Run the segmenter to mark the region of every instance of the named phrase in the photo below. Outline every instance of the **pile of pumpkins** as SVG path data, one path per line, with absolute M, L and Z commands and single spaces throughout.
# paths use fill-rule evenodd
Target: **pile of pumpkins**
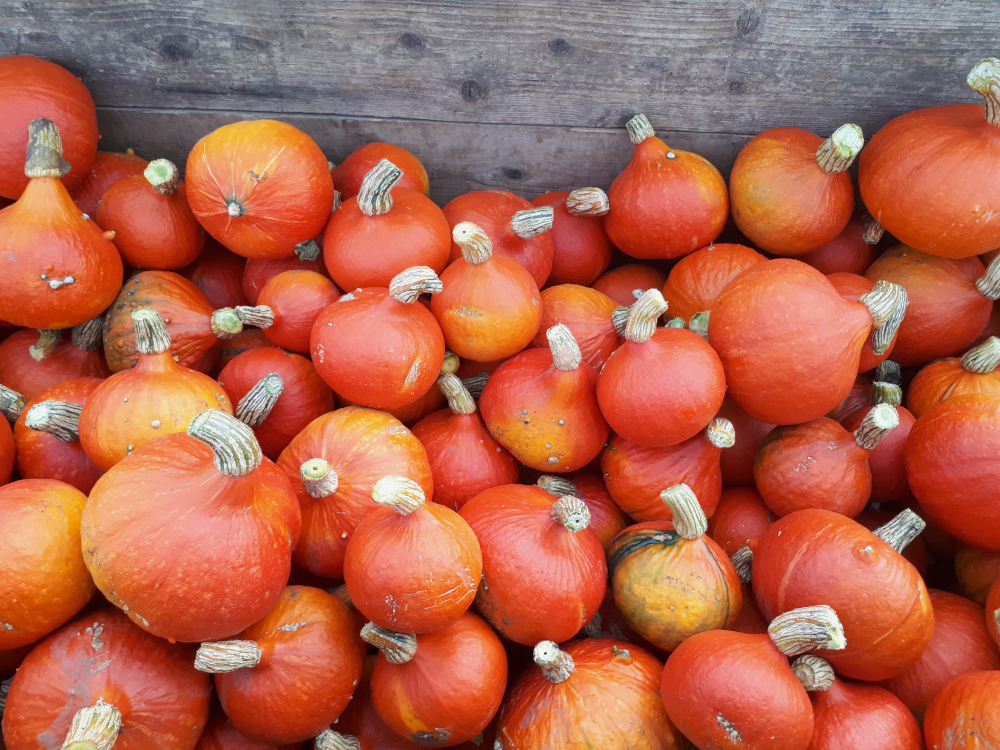
M 728 182 L 700 155 L 669 148 L 641 114 L 627 123 L 635 154 L 606 191 L 592 186 L 525 199 L 505 191 L 471 191 L 438 208 L 419 159 L 393 144 L 367 143 L 334 166 L 306 133 L 276 120 L 233 122 L 201 138 L 183 165 L 99 150 L 95 104 L 81 81 L 55 63 L 21 55 L 0 59 L 0 320 L 0 673 L 6 750 L 401 750 L 427 746 L 512 750 L 737 750 L 935 750 L 1000 746 L 1000 307 L 1000 59 L 976 64 L 967 81 L 987 101 L 917 110 L 893 119 L 866 144 L 858 126 L 842 125 L 828 139 L 790 126 L 764 131 L 742 148 Z

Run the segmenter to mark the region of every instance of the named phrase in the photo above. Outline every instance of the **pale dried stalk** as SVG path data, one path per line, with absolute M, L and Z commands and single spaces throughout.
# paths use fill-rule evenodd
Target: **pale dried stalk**
M 571 656 L 567 653 L 559 649 L 558 645 L 551 641 L 541 641 L 533 648 L 533 660 L 541 669 L 545 678 L 551 683 L 556 684 L 566 681 L 575 672 L 575 665 Z
M 660 494 L 661 500 L 671 509 L 673 516 L 672 523 L 679 536 L 685 539 L 692 540 L 703 536 L 707 530 L 707 519 L 696 495 L 687 484 L 682 483 L 663 490 Z

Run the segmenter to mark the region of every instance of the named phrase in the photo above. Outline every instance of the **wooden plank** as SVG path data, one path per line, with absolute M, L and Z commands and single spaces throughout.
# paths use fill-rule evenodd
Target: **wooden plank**
M 593 185 L 606 187 L 628 162 L 633 148 L 625 130 L 499 125 L 321 117 L 306 114 L 280 117 L 311 135 L 336 164 L 358 146 L 371 141 L 390 141 L 413 151 L 428 167 L 433 198 L 441 204 L 460 194 L 474 189 L 503 188 L 531 198 L 546 191 Z M 145 158 L 169 158 L 183 168 L 188 153 L 199 138 L 222 125 L 256 115 L 241 113 L 164 111 L 102 108 L 98 111 L 102 150 L 121 150 L 130 147 Z M 675 148 L 698 151 L 727 174 L 735 157 L 749 137 L 722 133 L 661 132 L 661 136 Z
M 0 54 L 30 53 L 56 60 L 81 75 L 102 106 L 268 112 L 436 121 L 613 128 L 643 110 L 656 126 L 677 131 L 751 134 L 779 124 L 803 126 L 823 135 L 848 120 L 869 131 L 896 114 L 916 107 L 977 99 L 964 85 L 965 72 L 981 57 L 1000 54 L 1000 3 L 981 0 L 717 0 L 574 0 L 346 0 L 334 3 L 318 0 L 222 2 L 215 0 L 48 0 L 1 4 L 0 9 Z

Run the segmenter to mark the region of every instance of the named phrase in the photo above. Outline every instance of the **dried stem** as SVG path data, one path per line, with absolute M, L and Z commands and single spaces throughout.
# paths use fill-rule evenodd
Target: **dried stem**
M 835 611 L 827 605 L 817 605 L 792 610 L 776 617 L 768 627 L 768 634 L 780 652 L 789 657 L 818 649 L 841 650 L 847 647 L 843 627 Z
M 461 222 L 454 227 L 452 234 L 453 241 L 460 246 L 465 261 L 473 266 L 484 263 L 492 258 L 492 243 L 483 229 L 470 222 Z
M 545 491 L 558 497 L 569 496 L 578 496 L 577 488 L 574 483 L 564 477 L 549 475 L 541 475 L 536 482 L 536 485 Z
M 899 365 L 895 362 L 887 359 L 882 361 L 876 368 L 875 380 L 901 385 L 901 373 Z
M 408 478 L 400 476 L 386 476 L 378 480 L 373 487 L 372 496 L 373 501 L 380 505 L 390 508 L 401 515 L 409 515 L 416 511 L 425 501 L 425 494 L 418 483 Z
M 275 372 L 264 377 L 249 390 L 238 403 L 235 412 L 236 418 L 251 427 L 258 427 L 268 418 L 284 389 L 283 379 Z
M 732 448 L 735 444 L 736 440 L 735 427 L 727 418 L 716 417 L 709 423 L 704 432 L 706 439 L 714 446 L 721 449 Z
M 403 171 L 387 159 L 382 159 L 364 178 L 357 197 L 358 206 L 365 215 L 370 216 L 382 215 L 388 213 L 392 207 L 391 189 L 399 182 L 403 175 Z
M 872 405 L 878 405 L 883 404 L 895 407 L 901 406 L 902 400 L 902 391 L 901 386 L 891 383 L 879 381 L 873 382 L 872 400 Z
M 831 665 L 826 660 L 814 655 L 807 654 L 799 657 L 792 663 L 791 668 L 796 677 L 805 690 L 812 692 L 820 692 L 828 690 L 835 682 L 835 673 Z
M 572 371 L 578 368 L 582 362 L 582 354 L 572 333 L 568 327 L 563 324 L 558 324 L 546 330 L 546 335 L 552 356 L 554 366 L 561 371 Z
M 864 145 L 864 138 L 861 128 L 852 124 L 846 124 L 841 126 L 827 139 L 821 144 L 816 153 L 817 162 L 823 171 L 832 174 L 842 172 L 849 168 Z
M 47 177 L 61 178 L 71 171 L 71 165 L 62 157 L 63 147 L 59 131 L 53 122 L 47 119 L 41 118 L 31 122 L 28 127 L 28 142 L 25 169 L 26 176 L 30 178 Z
M 591 515 L 588 507 L 585 502 L 574 495 L 565 495 L 553 503 L 550 513 L 553 521 L 562 525 L 570 531 L 575 533 L 588 527 L 591 519 Z
M 327 461 L 321 458 L 314 458 L 306 461 L 300 466 L 300 477 L 305 491 L 312 498 L 321 499 L 333 495 L 339 487 L 339 478 L 335 471 L 330 467 Z
M 158 159 L 150 162 L 145 169 L 143 175 L 153 188 L 160 194 L 166 196 L 172 195 L 177 190 L 180 180 L 180 175 L 176 166 L 167 159 Z
M 79 418 L 82 411 L 82 405 L 61 401 L 50 400 L 36 404 L 29 409 L 26 415 L 25 424 L 29 429 L 46 433 L 65 443 L 73 442 L 79 440 Z
M 874 329 L 872 336 L 872 347 L 875 354 L 880 355 L 884 353 L 892 342 L 902 322 L 908 303 L 907 291 L 900 285 L 880 280 L 876 284 L 872 292 L 861 296 L 858 301 L 867 307 L 873 319 Z
M 554 210 L 550 205 L 517 211 L 510 221 L 510 226 L 513 232 L 519 237 L 527 240 L 552 229 L 554 218 Z
M 967 78 L 967 82 L 970 87 L 983 95 L 985 102 L 985 118 L 992 125 L 1000 127 L 1000 59 L 994 58 L 987 58 L 978 63 L 970 72 Z
M 343 734 L 329 729 L 326 729 L 314 738 L 314 750 L 363 750 L 360 741 L 356 736 Z
M 609 199 L 605 191 L 596 187 L 588 187 L 571 191 L 566 200 L 567 211 L 573 216 L 602 216 L 608 213 L 610 209 Z
M 623 337 L 635 343 L 642 343 L 648 340 L 655 331 L 659 317 L 666 312 L 668 306 L 659 290 L 651 289 L 642 293 L 641 297 L 632 305 Z
M 416 635 L 397 632 L 376 625 L 369 621 L 361 630 L 361 637 L 364 641 L 380 650 L 388 662 L 395 664 L 403 664 L 412 660 L 417 650 L 418 643 Z
M 882 240 L 884 232 L 884 227 L 869 214 L 866 211 L 861 218 L 861 222 L 863 229 L 863 233 L 862 238 L 865 243 L 869 245 L 875 245 Z
M 11 422 L 16 421 L 24 407 L 25 401 L 24 396 L 16 391 L 0 384 L 0 412 Z
M 731 556 L 731 560 L 742 583 L 747 584 L 751 583 L 753 556 L 753 552 L 749 546 L 744 546 L 738 550 Z
M 965 353 L 961 359 L 961 366 L 969 372 L 979 374 L 990 374 L 1000 365 L 1000 339 L 996 336 L 991 336 L 983 343 Z
M 873 534 L 900 553 L 926 528 L 926 522 L 912 510 L 908 508 L 902 511 L 887 523 L 875 529 Z
M 655 136 L 655 132 L 650 123 L 644 114 L 637 114 L 626 123 L 626 127 L 629 133 L 630 138 L 633 144 L 637 145 L 650 138 Z
M 225 641 L 205 643 L 201 644 L 196 653 L 194 665 L 197 670 L 212 674 L 233 672 L 242 669 L 255 667 L 261 660 L 262 653 L 256 642 L 249 640 L 231 640 Z
M 81 709 L 74 715 L 71 725 L 64 742 L 63 748 L 75 742 L 91 742 L 100 750 L 110 750 L 114 746 L 122 727 L 122 715 L 118 708 L 100 699 L 95 705 Z
M 575 665 L 571 656 L 567 653 L 559 649 L 558 645 L 551 641 L 541 641 L 533 648 L 533 660 L 541 669 L 545 678 L 551 683 L 556 684 L 566 681 L 575 672 Z
M 415 266 L 402 271 L 391 279 L 389 287 L 390 296 L 399 302 L 405 304 L 412 304 L 424 293 L 433 294 L 440 293 L 444 286 L 433 269 L 425 266 Z
M 476 404 L 473 398 L 461 380 L 455 375 L 450 373 L 441 376 L 437 381 L 439 388 L 448 401 L 449 407 L 454 414 L 462 414 L 467 415 L 476 413 Z
M 231 415 L 215 410 L 206 410 L 193 417 L 187 431 L 190 436 L 208 445 L 213 451 L 215 465 L 221 473 L 233 477 L 243 476 L 255 470 L 262 462 L 262 452 L 251 428 Z
M 38 331 L 39 337 L 35 343 L 29 347 L 29 355 L 36 361 L 41 361 L 51 355 L 57 344 L 61 341 L 62 335 L 62 330 L 43 329 Z
M 71 331 L 71 339 L 74 345 L 79 349 L 86 352 L 95 351 L 102 348 L 103 344 L 103 334 L 104 316 L 102 315 L 91 320 L 73 327 Z
M 854 433 L 855 442 L 861 447 L 870 451 L 874 449 L 889 432 L 899 424 L 898 414 L 895 407 L 887 404 L 879 404 L 872 407 Z
M 707 519 L 697 497 L 688 485 L 682 483 L 663 490 L 660 494 L 661 500 L 671 509 L 673 516 L 673 525 L 678 534 L 685 539 L 692 540 L 703 536 L 707 530 Z

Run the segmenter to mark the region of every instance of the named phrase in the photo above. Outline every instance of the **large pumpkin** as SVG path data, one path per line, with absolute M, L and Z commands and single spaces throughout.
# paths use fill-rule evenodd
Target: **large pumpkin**
M 724 287 L 736 276 L 748 267 L 766 261 L 765 257 L 752 248 L 738 244 L 710 244 L 683 258 L 672 268 L 662 291 L 670 315 L 690 322 L 698 313 L 709 313 L 715 300 Z

